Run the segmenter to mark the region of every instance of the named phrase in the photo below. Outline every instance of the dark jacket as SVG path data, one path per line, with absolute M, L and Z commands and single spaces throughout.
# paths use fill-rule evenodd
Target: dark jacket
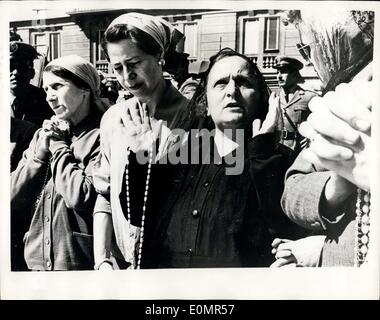
M 243 173 L 236 175 L 226 175 L 228 165 L 224 158 L 219 163 L 220 156 L 211 152 L 211 164 L 195 165 L 178 165 L 174 168 L 176 172 L 172 178 L 161 168 L 163 173 L 160 180 L 163 184 L 172 179 L 172 186 L 167 193 L 168 199 L 153 204 L 151 213 L 146 219 L 146 232 L 142 257 L 142 267 L 147 268 L 185 268 L 208 267 L 268 267 L 273 260 L 271 253 L 271 243 L 275 237 L 298 237 L 300 229 L 283 214 L 279 204 L 283 188 L 283 178 L 289 163 L 289 157 L 282 147 L 275 147 L 274 134 L 263 134 L 249 140 L 245 152 Z
M 46 95 L 43 89 L 34 86 L 30 84 L 25 91 L 14 100 L 11 105 L 11 113 L 14 118 L 31 122 L 35 124 L 39 127 L 41 127 L 44 120 L 49 119 L 54 115 L 46 100 Z
M 35 132 L 38 128 L 38 126 L 31 122 L 14 118 L 11 118 L 11 129 L 10 133 L 11 153 L 11 159 L 10 157 L 11 165 L 11 173 L 16 168 L 22 156 L 22 154 L 28 147 L 32 139 Z

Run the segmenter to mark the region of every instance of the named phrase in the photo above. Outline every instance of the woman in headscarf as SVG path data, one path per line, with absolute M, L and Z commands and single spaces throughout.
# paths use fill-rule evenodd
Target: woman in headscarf
M 162 185 L 161 191 L 165 190 L 164 183 L 171 181 L 168 176 L 151 176 L 151 169 L 157 161 L 185 139 L 185 135 L 174 135 L 173 130 L 178 128 L 189 129 L 193 118 L 186 98 L 182 96 L 172 84 L 164 79 L 165 60 L 182 35 L 167 22 L 161 18 L 137 13 L 127 13 L 115 19 L 105 31 L 103 47 L 122 87 L 134 96 L 110 108 L 104 116 L 101 125 L 101 155 L 94 171 L 95 185 L 99 194 L 94 211 L 94 237 L 95 269 L 140 267 L 144 234 L 145 215 L 150 219 L 148 212 L 155 202 L 154 198 L 159 199 L 158 192 L 149 192 L 152 183 L 159 181 Z M 147 168 L 135 165 L 148 149 Z M 116 257 L 119 265 L 110 260 L 111 256 Z M 116 243 L 112 243 L 113 233 Z M 115 249 L 111 255 L 111 248 Z M 152 149 L 158 152 L 153 154 Z
M 11 177 L 11 205 L 13 213 L 24 214 L 29 220 L 29 228 L 24 237 L 24 256 L 29 270 L 80 270 L 93 268 L 92 214 L 96 198 L 91 169 L 100 149 L 99 127 L 101 116 L 107 107 L 99 96 L 99 78 L 96 70 L 89 62 L 78 56 L 73 55 L 59 58 L 49 63 L 43 72 L 43 87 L 47 95 L 47 100 L 55 115 L 49 120 L 45 120 L 41 129 L 36 132 L 29 146 Z

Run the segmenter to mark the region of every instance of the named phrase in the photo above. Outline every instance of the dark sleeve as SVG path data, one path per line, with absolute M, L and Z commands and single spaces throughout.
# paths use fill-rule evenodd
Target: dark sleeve
M 51 161 L 51 170 L 56 190 L 63 198 L 67 207 L 79 211 L 85 210 L 92 213 L 92 209 L 95 203 L 96 197 L 96 193 L 93 182 L 92 169 L 95 161 L 100 151 L 99 130 L 93 130 L 85 135 L 81 144 L 87 147 L 91 145 L 89 154 L 82 155 L 83 162 L 77 159 L 69 146 L 65 142 L 61 141 L 52 143 L 50 149 L 52 154 Z M 90 211 L 85 209 L 91 208 Z
M 282 145 L 276 145 L 275 140 L 275 134 L 269 133 L 256 136 L 248 141 L 248 155 L 250 163 L 250 174 L 255 186 L 260 210 L 266 221 L 270 232 L 273 237 L 279 237 L 295 239 L 306 235 L 306 231 L 294 223 L 286 216 L 282 210 L 280 201 L 284 187 L 284 178 L 286 170 L 294 159 L 294 155 L 292 150 Z
M 33 138 L 34 134 L 38 128 L 36 125 L 30 122 L 18 119 L 11 118 L 11 173 L 15 170 L 18 164 L 22 157 L 23 152 L 27 149 L 30 143 Z

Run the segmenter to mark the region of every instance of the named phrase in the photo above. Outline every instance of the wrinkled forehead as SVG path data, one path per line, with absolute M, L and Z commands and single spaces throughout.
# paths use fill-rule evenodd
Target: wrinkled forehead
M 249 77 L 253 76 L 253 74 L 251 75 L 250 65 L 246 60 L 241 57 L 237 56 L 229 56 L 221 59 L 216 62 L 211 68 L 209 72 L 207 80 L 209 82 L 216 79 L 221 78 L 240 75 L 244 76 Z

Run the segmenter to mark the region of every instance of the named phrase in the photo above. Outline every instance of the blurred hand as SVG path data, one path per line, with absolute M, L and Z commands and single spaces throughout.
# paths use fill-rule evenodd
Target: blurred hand
M 294 241 L 285 239 L 281 239 L 277 238 L 273 241 L 272 246 L 272 253 L 275 254 L 276 260 L 270 267 L 296 266 L 305 267 L 317 267 L 319 262 L 322 250 L 326 236 L 322 235 L 316 236 L 311 236 Z
M 252 124 L 252 137 L 255 137 L 256 135 L 274 132 L 277 126 L 277 124 L 279 120 L 280 114 L 280 110 L 278 101 L 279 97 L 276 97 L 275 93 L 273 91 L 269 98 L 269 103 L 268 112 L 265 119 L 261 125 L 261 119 L 255 119 Z
M 371 134 L 372 100 L 371 102 L 372 81 L 356 80 L 346 84 L 338 85 L 335 91 L 327 93 L 324 97 L 315 97 L 309 102 L 309 107 L 312 112 L 306 122 L 302 123 L 299 129 L 300 133 L 311 140 L 310 147 L 304 151 L 304 157 L 309 161 L 318 166 L 334 172 L 341 177 L 346 179 L 358 187 L 368 191 L 370 190 L 369 171 L 370 173 Z

